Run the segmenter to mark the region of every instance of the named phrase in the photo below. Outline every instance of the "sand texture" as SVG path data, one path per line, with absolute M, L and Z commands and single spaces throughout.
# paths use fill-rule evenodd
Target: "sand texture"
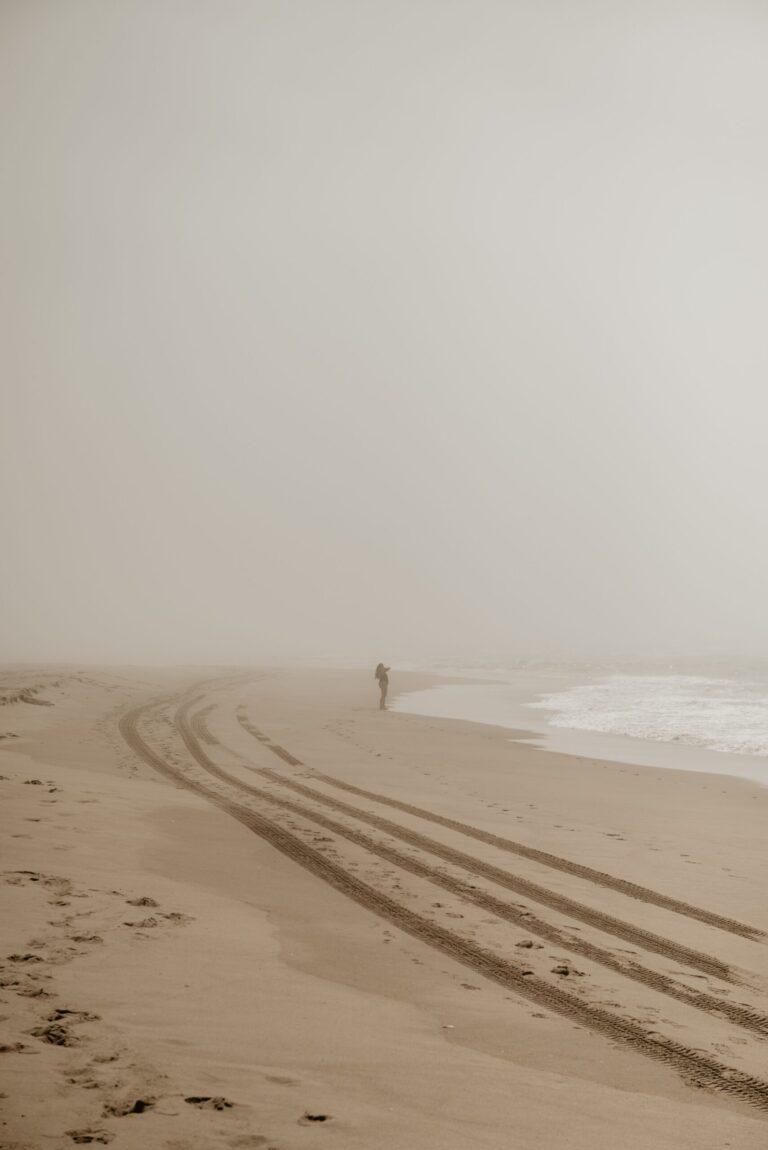
M 764 1150 L 768 1140 L 768 850 L 765 832 L 768 792 L 747 780 L 570 757 L 518 741 L 497 727 L 379 711 L 372 672 L 8 668 L 0 676 L 0 792 L 3 844 L 0 872 L 0 1145 L 4 1150 L 114 1143 L 116 1147 L 413 1150 L 489 1148 Z M 430 684 L 425 676 L 391 673 L 391 692 Z

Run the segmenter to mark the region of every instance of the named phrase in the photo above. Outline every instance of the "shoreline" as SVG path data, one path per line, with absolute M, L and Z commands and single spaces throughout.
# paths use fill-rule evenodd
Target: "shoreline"
M 556 753 L 640 766 L 718 775 L 768 786 L 768 759 L 753 755 L 721 751 L 688 743 L 550 725 L 543 716 L 547 710 L 529 707 L 542 696 L 557 691 L 566 691 L 593 681 L 591 676 L 545 674 L 533 676 L 530 672 L 522 672 L 503 684 L 497 681 L 440 683 L 429 689 L 397 693 L 392 709 L 398 713 L 468 722 L 515 732 L 515 740 Z
M 765 932 L 765 793 L 734 781 L 586 761 L 511 740 L 507 730 L 378 711 L 375 687 L 366 671 L 241 671 L 126 671 L 40 672 L 42 707 L 16 702 L 0 710 L 0 769 L 6 833 L 0 901 L 9 941 L 2 963 L 2 1069 L 7 1097 L 0 1138 L 65 1150 L 76 1131 L 129 1148 L 179 1143 L 189 1147 L 322 1147 L 330 1135 L 342 1150 L 504 1148 L 512 1128 L 523 1144 L 594 1150 L 623 1140 L 640 1150 L 717 1150 L 726 1142 L 756 1150 L 765 1142 L 766 1116 L 709 1066 L 761 1077 L 761 1040 L 740 1022 L 740 1001 L 762 1018 L 768 987 L 759 963 L 764 944 L 685 911 L 697 907 Z M 57 1010 L 72 1045 L 52 1045 L 37 1034 Z M 121 739 L 119 722 L 132 712 L 148 762 Z M 660 904 L 628 891 L 635 882 L 674 901 Z M 487 954 L 497 955 L 501 982 L 486 975 Z M 407 686 L 427 689 L 437 678 L 410 674 Z M 2 673 L 2 683 L 25 687 L 17 671 Z

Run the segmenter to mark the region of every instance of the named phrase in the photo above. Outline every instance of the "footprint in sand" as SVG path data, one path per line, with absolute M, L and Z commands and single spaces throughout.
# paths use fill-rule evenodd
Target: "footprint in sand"
M 78 1037 L 71 1033 L 68 1028 L 60 1023 L 51 1023 L 32 1029 L 29 1033 L 33 1036 L 38 1038 L 43 1042 L 51 1045 L 68 1047 L 72 1047 L 78 1045 L 79 1041 Z
M 235 1104 L 223 1096 L 188 1096 L 183 1101 L 200 1109 L 205 1109 L 221 1111 L 232 1108 Z
M 86 1066 L 75 1071 L 65 1079 L 68 1084 L 76 1086 L 81 1089 L 85 1089 L 90 1090 L 95 1089 L 99 1089 L 101 1085 L 97 1079 L 92 1074 L 90 1068 Z
M 142 1114 L 154 1108 L 158 1099 L 151 1097 L 147 1098 L 130 1099 L 125 1101 L 105 1104 L 103 1113 L 105 1117 L 124 1117 L 134 1114 Z
M 34 983 L 28 983 L 13 987 L 15 993 L 19 996 L 33 998 L 48 998 L 53 997 L 52 993 L 39 986 Z
M 49 1022 L 58 1022 L 65 1021 L 70 1024 L 100 1021 L 100 1016 L 92 1012 L 67 1008 L 57 1008 L 47 1017 Z

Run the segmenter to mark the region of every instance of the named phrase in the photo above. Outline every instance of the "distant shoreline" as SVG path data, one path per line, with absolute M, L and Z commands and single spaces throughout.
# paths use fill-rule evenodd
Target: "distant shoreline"
M 510 671 L 507 682 L 447 683 L 416 691 L 400 692 L 393 700 L 392 709 L 400 713 L 477 723 L 516 732 L 515 741 L 529 742 L 541 748 L 587 759 L 598 759 L 635 765 L 722 775 L 768 786 L 768 759 L 759 756 L 721 751 L 687 743 L 550 725 L 547 710 L 530 707 L 543 696 L 569 690 L 601 680 L 605 675 L 546 672 Z

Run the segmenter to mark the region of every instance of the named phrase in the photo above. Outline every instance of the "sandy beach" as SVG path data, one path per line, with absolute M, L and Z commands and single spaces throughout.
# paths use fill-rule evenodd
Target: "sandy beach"
M 0 687 L 2 829 L 0 1001 L 1 1147 L 63 1148 L 82 1143 L 177 1150 L 229 1147 L 431 1150 L 473 1147 L 578 1150 L 626 1145 L 638 1150 L 764 1147 L 768 1130 L 767 791 L 750 780 L 571 756 L 512 739 L 509 729 L 379 710 L 370 671 L 28 668 L 3 670 Z M 432 686 L 427 675 L 395 675 L 394 692 Z
M 768 261 L 768 23 L 765 5 L 502 0 L 1 0 L 0 5 L 0 190 L 2 442 L 0 453 L 0 1150 L 588 1150 L 768 1150 L 768 581 L 765 298 Z

